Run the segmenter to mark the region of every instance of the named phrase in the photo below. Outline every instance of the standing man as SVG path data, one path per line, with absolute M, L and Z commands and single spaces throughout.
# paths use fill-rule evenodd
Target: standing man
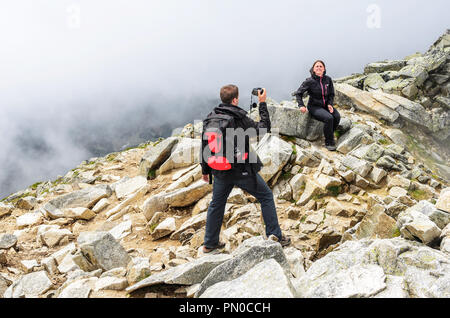
M 262 166 L 261 162 L 256 153 L 252 154 L 249 145 L 249 138 L 245 138 L 245 150 L 238 152 L 244 161 L 239 161 L 235 164 L 229 165 L 227 159 L 223 159 L 219 164 L 214 164 L 203 155 L 205 147 L 220 148 L 223 143 L 202 132 L 202 148 L 201 163 L 204 182 L 212 182 L 211 178 L 213 174 L 213 196 L 207 212 L 207 216 L 203 252 L 208 253 L 216 249 L 225 247 L 224 243 L 218 242 L 227 198 L 235 185 L 256 197 L 261 206 L 262 214 L 266 229 L 266 236 L 278 241 L 283 246 L 289 245 L 291 240 L 283 235 L 279 225 L 272 191 L 258 173 Z M 271 124 L 266 102 L 266 88 L 258 91 L 260 121 L 256 122 L 247 116 L 247 112 L 238 106 L 239 100 L 239 91 L 236 85 L 225 85 L 220 91 L 221 104 L 212 111 L 208 117 L 212 115 L 227 116 L 232 116 L 233 128 L 243 130 L 252 129 L 258 131 L 264 129 L 270 132 Z M 256 158 L 256 162 L 251 162 L 247 158 Z M 216 143 L 211 147 L 211 141 Z

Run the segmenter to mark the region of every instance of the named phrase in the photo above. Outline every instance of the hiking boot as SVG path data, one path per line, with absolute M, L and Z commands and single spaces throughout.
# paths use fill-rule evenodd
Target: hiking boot
M 292 240 L 288 237 L 283 235 L 281 240 L 280 243 L 282 247 L 284 247 L 290 245 L 291 241 Z
M 208 248 L 205 246 L 203 246 L 203 253 L 210 253 L 216 250 L 218 250 L 223 248 L 227 245 L 225 243 L 219 242 L 217 246 L 213 248 Z
M 278 242 L 280 243 L 282 247 L 288 246 L 291 242 L 291 239 L 289 237 L 282 235 L 282 237 L 280 241 L 279 238 L 274 235 L 270 235 L 268 239 L 273 241 Z
M 337 146 L 333 145 L 326 144 L 325 147 L 327 150 L 332 151 L 336 151 L 336 147 Z

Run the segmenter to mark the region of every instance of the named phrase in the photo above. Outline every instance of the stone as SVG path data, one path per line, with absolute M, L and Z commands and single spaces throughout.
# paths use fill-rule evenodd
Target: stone
M 392 177 L 388 177 L 388 181 L 387 186 L 389 188 L 395 187 L 399 187 L 403 188 L 407 190 L 410 189 L 411 185 L 411 181 L 409 179 L 405 178 L 400 175 L 396 175 Z
M 386 129 L 384 132 L 395 144 L 405 146 L 407 142 L 407 138 L 406 136 L 401 130 L 397 129 Z
M 117 199 L 121 200 L 122 199 L 131 194 L 141 189 L 145 186 L 147 185 L 147 178 L 141 175 L 127 180 L 125 182 L 119 183 L 115 186 L 115 191 Z
M 111 188 L 107 185 L 98 185 L 94 186 L 91 186 L 85 189 L 80 190 L 69 193 L 55 198 L 46 203 L 43 207 L 47 212 L 52 212 L 50 211 L 56 209 L 71 208 L 81 207 L 88 208 L 92 208 L 97 202 L 103 198 L 109 197 L 112 193 Z
M 165 199 L 165 193 L 163 192 L 164 193 L 159 193 L 151 196 L 147 199 L 144 202 L 141 209 L 143 212 L 147 221 L 150 221 L 155 213 L 158 212 L 162 212 L 166 210 L 169 206 Z
M 300 250 L 297 249 L 293 247 L 289 247 L 284 249 L 284 252 L 290 266 L 290 271 L 292 275 L 296 278 L 299 278 L 305 274 L 304 263 L 304 258 Z
M 349 155 L 346 155 L 342 161 L 342 164 L 347 167 L 354 171 L 354 172 L 362 177 L 363 177 L 367 176 L 370 171 L 371 171 L 372 167 L 370 164 L 365 161 Z
M 393 158 L 389 156 L 383 156 L 376 162 L 376 166 L 380 168 L 385 168 L 383 169 L 391 170 L 400 171 L 401 169 Z
M 375 184 L 379 184 L 383 178 L 387 175 L 387 172 L 383 169 L 377 167 L 373 167 L 369 175 L 369 177 Z
M 127 275 L 126 275 L 128 282 L 129 285 L 132 285 L 146 278 L 151 275 L 150 266 L 150 262 L 149 258 L 141 257 L 134 257 L 136 258 L 132 258 L 131 262 L 129 262 L 127 269 Z
M 172 149 L 178 141 L 179 139 L 175 137 L 170 137 L 154 144 L 144 155 L 141 159 L 139 166 L 139 174 L 147 178 L 151 173 L 152 169 L 153 171 L 169 158 Z
M 11 247 L 15 247 L 17 243 L 17 238 L 15 235 L 11 234 L 1 234 L 0 237 L 0 249 L 10 249 Z
M 38 260 L 21 260 L 20 263 L 21 267 L 25 273 L 29 273 L 33 271 L 34 268 L 39 266 L 39 263 L 36 261 Z
M 399 188 L 401 187 L 393 186 L 389 191 L 389 195 L 393 197 L 398 198 L 404 196 L 406 196 L 408 192 L 403 188 Z
M 26 213 L 20 216 L 16 219 L 16 226 L 20 229 L 30 226 L 38 225 L 38 224 L 42 223 L 43 219 L 43 217 L 41 213 L 33 212 L 29 212 L 31 213 Z
M 175 218 L 171 217 L 170 217 L 168 218 L 167 218 L 157 226 L 151 234 L 152 240 L 156 240 L 168 235 L 172 234 L 176 229 Z
M 324 194 L 324 189 L 312 179 L 307 179 L 305 189 L 300 198 L 297 202 L 296 204 L 299 205 L 303 205 L 307 203 L 312 197 L 317 195 Z
M 81 207 L 77 208 L 67 208 L 61 209 L 65 217 L 70 218 L 77 220 L 81 219 L 82 220 L 89 220 L 93 219 L 96 215 L 93 211 L 87 208 Z
M 0 203 L 0 217 L 7 215 L 9 215 L 12 211 L 14 207 L 10 205 L 7 205 L 1 202 Z
M 196 295 L 197 298 L 209 288 L 219 282 L 233 280 L 244 274 L 266 259 L 273 259 L 279 264 L 287 276 L 290 272 L 290 267 L 288 262 L 279 243 L 269 240 L 265 240 L 261 237 L 254 237 L 243 242 L 233 253 L 233 258 L 222 263 L 212 270 L 203 280 Z
M 342 84 L 336 83 L 335 88 L 335 103 L 339 105 L 345 105 L 353 107 L 361 111 L 366 112 L 373 114 L 378 118 L 386 120 L 391 123 L 395 122 L 400 114 L 383 103 L 379 101 L 374 98 L 372 92 L 367 92 L 343 83 Z
M 127 221 L 122 222 L 114 227 L 110 230 L 108 232 L 113 236 L 115 240 L 119 241 L 123 238 L 131 234 L 132 228 L 132 221 L 129 220 Z
M 174 240 L 178 239 L 179 238 L 181 233 L 189 229 L 192 229 L 197 230 L 206 225 L 206 220 L 207 212 L 203 212 L 189 219 L 182 224 L 178 230 L 171 234 L 170 238 Z
M 44 268 L 51 276 L 56 275 L 59 273 L 57 266 L 56 260 L 52 257 L 47 257 L 41 260 L 41 265 L 45 267 Z
M 369 91 L 380 89 L 385 83 L 385 82 L 381 76 L 380 74 L 376 73 L 371 73 L 373 74 L 369 74 L 364 81 L 363 88 L 364 90 Z
M 295 201 L 296 201 L 300 198 L 301 194 L 302 191 L 305 186 L 306 180 L 307 180 L 307 176 L 303 174 L 296 174 L 289 182 L 289 184 L 292 190 L 292 196 Z
M 397 226 L 400 230 L 401 235 L 408 239 L 414 240 L 418 240 L 427 245 L 434 244 L 441 234 L 441 230 L 437 226 L 436 224 L 429 219 L 429 217 L 417 211 L 413 208 L 409 208 L 399 214 L 397 221 Z
M 363 189 L 366 189 L 370 184 L 371 183 L 359 175 L 357 175 L 355 181 L 355 185 Z
M 309 113 L 302 113 L 296 102 L 284 101 L 277 105 L 268 105 L 268 109 L 271 121 L 272 131 L 278 130 L 279 134 L 296 137 L 312 141 L 316 140 L 322 136 L 323 132 L 323 123 L 312 118 Z
M 36 272 L 30 273 L 23 276 L 12 284 L 5 292 L 3 298 L 29 298 L 36 297 L 40 296 L 49 290 L 53 285 L 47 275 L 46 271 L 40 271 Z
M 92 210 L 94 213 L 98 213 L 102 211 L 104 209 L 109 205 L 109 200 L 105 198 L 104 198 L 97 202 L 97 203 L 92 209 Z
M 54 247 L 58 245 L 65 238 L 71 239 L 75 238 L 71 231 L 67 229 L 59 229 L 51 228 L 49 229 L 38 233 L 39 240 L 44 244 L 49 247 Z
M 409 209 L 417 211 L 425 215 L 441 229 L 444 229 L 450 222 L 450 214 L 441 210 L 437 209 L 433 204 L 423 199 Z
M 22 198 L 17 201 L 16 206 L 17 208 L 27 210 L 32 210 L 36 207 L 37 203 L 36 197 L 28 196 L 23 198 Z
M 403 295 L 407 297 L 449 297 L 450 289 L 447 283 L 449 276 L 449 268 L 448 257 L 441 252 L 428 247 L 420 243 L 399 238 L 383 239 L 346 241 L 337 248 L 312 264 L 296 285 L 299 297 L 324 297 L 331 298 L 354 297 L 375 297 L 388 291 L 399 289 L 398 280 L 404 281 L 400 289 L 405 289 L 405 293 L 397 292 L 396 295 Z M 394 274 L 399 280 L 386 279 Z
M 157 171 L 157 174 L 163 174 L 173 169 L 182 168 L 187 167 L 200 162 L 201 139 L 183 138 L 179 138 L 179 141 L 175 144 L 171 150 L 170 156 L 161 165 Z
M 397 230 L 396 220 L 385 213 L 385 208 L 378 204 L 370 208 L 359 224 L 354 235 L 354 239 L 360 240 L 364 238 L 391 238 L 396 236 Z
M 126 278 L 124 277 L 117 277 L 109 276 L 107 277 L 102 277 L 97 280 L 95 284 L 94 290 L 96 291 L 103 290 L 115 290 L 119 291 L 123 290 L 128 286 L 128 282 Z
M 92 278 L 80 279 L 82 280 L 77 280 L 68 284 L 63 288 L 58 296 L 58 298 L 89 298 L 89 296 L 98 279 L 97 277 L 90 277 Z
M 183 207 L 188 206 L 198 201 L 202 198 L 208 193 L 212 191 L 212 185 L 205 182 L 201 179 L 185 188 L 176 190 L 172 192 L 166 193 L 164 196 L 164 202 L 172 207 Z
M 191 285 L 199 283 L 207 276 L 210 271 L 230 258 L 231 256 L 227 254 L 215 254 L 211 255 L 207 255 L 197 259 L 189 263 L 186 263 L 152 275 L 127 288 L 127 293 L 131 293 L 141 288 L 151 286 L 158 284 L 162 284 Z
M 126 253 L 125 249 L 118 243 L 110 233 L 106 232 L 81 232 L 78 238 L 79 247 L 84 257 L 96 268 L 100 268 L 106 271 L 118 267 L 127 267 L 128 262 L 131 260 L 130 256 Z
M 246 204 L 247 202 L 247 200 L 242 189 L 238 188 L 234 187 L 236 188 L 233 188 L 228 198 L 227 202 L 231 203 L 242 204 Z
M 264 166 L 262 168 L 259 172 L 264 181 L 268 181 L 280 171 L 284 167 L 291 157 L 293 150 L 291 144 L 287 142 L 276 136 L 270 134 L 266 134 L 257 145 L 255 150 L 260 159 Z
M 346 154 L 352 150 L 357 146 L 361 144 L 368 144 L 373 140 L 366 132 L 361 129 L 357 127 L 353 127 L 343 135 L 339 139 L 337 145 L 337 151 Z
M 369 145 L 364 145 L 360 147 L 356 148 L 350 152 L 350 155 L 354 156 L 360 159 L 366 160 L 371 162 L 375 162 L 383 155 L 384 151 L 383 147 L 382 147 L 376 143 L 373 143 Z
M 200 296 L 200 298 L 252 298 L 256 297 L 261 298 L 292 298 L 296 297 L 296 292 L 289 278 L 285 273 L 279 263 L 273 259 L 268 259 L 258 264 L 241 276 L 229 281 L 219 282 L 205 290 Z
M 398 71 L 403 68 L 406 64 L 406 61 L 402 60 L 387 60 L 385 61 L 378 62 L 372 63 L 370 63 L 365 66 L 364 71 L 365 74 L 374 73 L 381 73 L 387 71 Z
M 450 188 L 444 188 L 446 189 L 442 189 L 440 194 L 439 198 L 436 203 L 436 208 L 437 208 L 448 213 L 450 213 Z

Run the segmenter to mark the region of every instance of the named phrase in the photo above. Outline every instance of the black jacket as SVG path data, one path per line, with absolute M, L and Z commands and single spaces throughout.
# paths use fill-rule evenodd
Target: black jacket
M 308 108 L 313 107 L 322 107 L 326 109 L 329 104 L 333 106 L 335 93 L 332 79 L 324 73 L 323 77 L 321 78 L 312 72 L 311 73 L 311 77 L 306 79 L 301 85 L 300 87 L 294 94 L 296 97 L 299 107 L 305 106 L 302 98 L 305 92 L 308 92 L 309 95 Z
M 259 134 L 259 129 L 263 128 L 267 129 L 267 132 L 270 132 L 271 126 L 270 118 L 266 103 L 262 102 L 259 106 L 260 121 L 256 122 L 247 116 L 247 112 L 238 106 L 226 104 L 221 104 L 217 107 L 215 107 L 213 111 L 217 113 L 232 115 L 235 119 L 236 128 L 243 128 L 244 131 L 250 128 L 254 128 Z M 202 175 L 211 174 L 223 176 L 233 176 L 235 172 L 247 171 L 251 174 L 257 173 L 262 167 L 262 163 L 257 155 L 253 153 L 257 159 L 257 163 L 253 164 L 249 164 L 239 163 L 235 164 L 233 170 L 223 171 L 212 170 L 205 161 L 202 155 L 201 156 Z M 207 140 L 202 139 L 202 144 L 201 151 L 207 146 Z M 250 153 L 249 145 L 246 146 Z

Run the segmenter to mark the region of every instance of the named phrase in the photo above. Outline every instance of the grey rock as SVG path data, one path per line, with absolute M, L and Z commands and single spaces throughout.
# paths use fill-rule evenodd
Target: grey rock
M 399 214 L 397 221 L 397 226 L 400 230 L 402 236 L 408 239 L 414 240 L 418 240 L 425 244 L 430 245 L 435 244 L 437 239 L 441 236 L 441 231 L 434 222 L 431 221 L 428 216 L 414 209 L 414 206 L 404 211 Z
M 364 71 L 365 74 L 374 73 L 381 73 L 387 71 L 397 71 L 401 69 L 406 65 L 406 61 L 402 60 L 386 60 L 380 62 L 370 63 L 365 66 Z
M 159 142 L 154 145 L 145 153 L 140 162 L 139 167 L 139 174 L 145 177 L 148 177 L 151 170 L 156 170 L 170 155 L 172 149 L 180 138 L 170 137 Z
M 429 219 L 435 223 L 441 230 L 445 228 L 450 222 L 450 214 L 441 210 L 437 209 L 433 204 L 427 201 L 423 200 L 418 203 L 409 209 L 417 211 L 429 217 Z
M 191 262 L 176 266 L 165 271 L 154 274 L 142 280 L 126 289 L 127 293 L 130 293 L 141 288 L 161 284 L 170 284 L 193 285 L 201 282 L 209 273 L 213 269 L 217 266 L 228 260 L 231 256 L 227 254 L 218 254 L 214 255 L 206 255 Z
M 111 196 L 112 192 L 111 188 L 107 185 L 97 185 L 69 193 L 65 195 L 59 196 L 54 199 L 50 200 L 47 204 L 44 205 L 44 209 L 49 212 L 55 209 L 83 207 L 91 209 L 97 202 L 103 198 Z
M 348 155 L 343 158 L 342 163 L 345 166 L 349 168 L 362 177 L 364 177 L 368 175 L 372 168 L 372 166 L 364 160 L 359 159 L 350 155 Z
M 286 164 L 290 160 L 293 150 L 291 144 L 274 135 L 266 134 L 257 145 L 255 150 L 260 159 L 264 166 L 259 173 L 263 179 L 267 182 L 279 172 Z
M 201 141 L 200 139 L 184 138 L 180 138 L 179 140 L 172 149 L 169 157 L 161 165 L 157 171 L 157 174 L 162 174 L 173 169 L 181 168 L 190 166 L 200 161 L 200 155 Z
M 401 169 L 400 167 L 392 157 L 388 156 L 383 156 L 376 162 L 376 166 L 388 170 L 401 171 Z
M 23 276 L 15 282 L 6 290 L 4 294 L 4 298 L 28 298 L 37 297 L 43 294 L 49 290 L 53 285 L 47 275 L 46 271 L 40 271 L 36 272 L 30 273 Z
M 202 282 L 196 295 L 197 298 L 207 289 L 211 286 L 219 282 L 232 280 L 244 274 L 261 262 L 268 259 L 274 259 L 278 262 L 285 272 L 287 276 L 290 272 L 290 267 L 282 248 L 279 243 L 269 240 L 264 240 L 261 236 L 244 241 L 241 245 L 233 254 L 233 258 L 225 262 L 218 266 L 209 273 Z
M 11 234 L 2 234 L 0 237 L 0 249 L 8 249 L 15 246 L 17 242 L 17 238 L 15 235 Z
M 337 151 L 346 154 L 352 150 L 357 146 L 361 144 L 368 144 L 372 142 L 372 138 L 364 131 L 360 128 L 356 127 L 353 127 L 343 135 L 339 139 L 337 145 Z
M 208 288 L 205 292 L 201 294 L 200 298 L 252 298 L 256 297 L 261 298 L 292 298 L 296 297 L 296 292 L 290 280 L 278 262 L 273 259 L 269 259 L 259 263 L 244 274 L 230 281 L 220 282 Z
M 78 242 L 80 250 L 83 255 L 94 268 L 100 268 L 106 271 L 118 267 L 127 267 L 128 263 L 131 259 L 124 249 L 114 238 L 109 232 L 81 232 L 78 238 Z
M 57 298 L 88 298 L 90 293 L 98 280 L 97 276 L 88 278 L 77 280 L 66 285 L 61 288 L 61 291 Z

